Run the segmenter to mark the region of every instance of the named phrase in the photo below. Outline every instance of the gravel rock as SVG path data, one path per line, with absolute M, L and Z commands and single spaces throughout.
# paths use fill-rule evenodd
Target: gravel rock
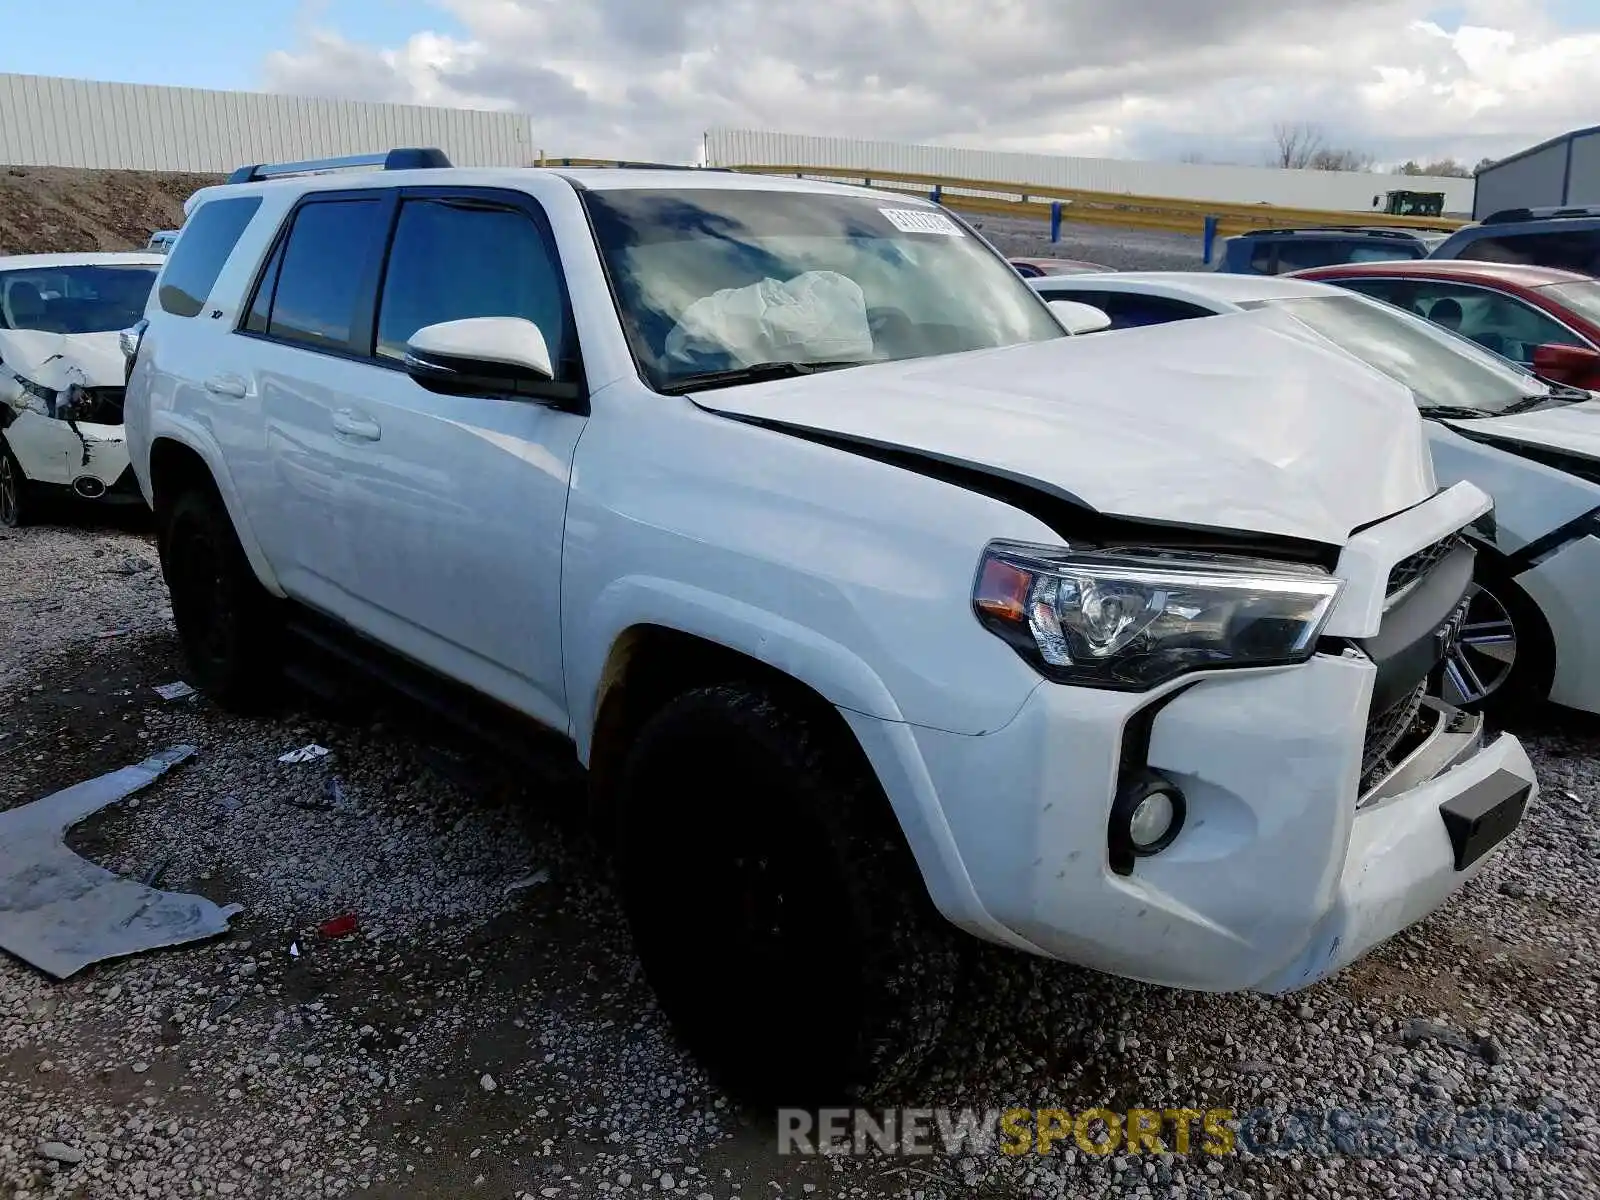
M 40 1144 L 36 1150 L 37 1157 L 68 1166 L 75 1166 L 84 1162 L 87 1156 L 84 1151 L 58 1142 L 46 1142 Z

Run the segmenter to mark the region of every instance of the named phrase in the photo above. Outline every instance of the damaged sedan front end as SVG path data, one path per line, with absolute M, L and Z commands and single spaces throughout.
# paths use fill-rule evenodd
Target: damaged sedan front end
M 32 498 L 47 490 L 82 500 L 135 502 L 140 498 L 130 469 L 123 428 L 124 366 L 118 332 L 140 318 L 162 259 L 150 254 L 95 254 L 0 259 L 0 525 L 22 524 Z

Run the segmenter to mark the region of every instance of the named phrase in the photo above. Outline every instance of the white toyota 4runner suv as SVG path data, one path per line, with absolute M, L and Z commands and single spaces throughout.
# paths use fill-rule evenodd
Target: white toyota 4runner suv
M 887 1094 L 939 1035 L 964 956 L 950 925 L 992 942 L 1141 980 L 1188 989 L 1289 991 L 1317 981 L 1438 907 L 1518 823 L 1536 788 L 1523 748 L 1438 700 L 1439 665 L 1457 633 L 1474 554 L 1467 534 L 1492 502 L 1470 483 L 1439 490 L 1407 391 L 1272 312 L 1075 339 L 1020 277 L 960 219 L 914 196 L 702 170 L 451 169 L 436 151 L 394 151 L 372 172 L 257 167 L 195 195 L 143 322 L 128 332 L 127 434 L 139 483 L 155 512 L 176 623 L 196 680 L 221 705 L 248 707 L 306 645 L 359 664 L 480 725 L 552 731 L 576 752 L 614 842 L 623 902 L 648 975 L 683 1038 L 737 1089 L 774 1096 Z

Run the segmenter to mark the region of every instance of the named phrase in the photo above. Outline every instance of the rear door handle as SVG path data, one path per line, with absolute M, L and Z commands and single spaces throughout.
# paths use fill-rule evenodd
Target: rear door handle
M 244 398 L 248 392 L 247 382 L 238 376 L 230 375 L 219 375 L 207 379 L 204 384 L 206 391 L 215 395 L 239 399 Z
M 332 424 L 335 432 L 343 436 L 361 440 L 376 441 L 381 438 L 381 430 L 378 423 L 349 409 L 339 409 L 332 414 Z

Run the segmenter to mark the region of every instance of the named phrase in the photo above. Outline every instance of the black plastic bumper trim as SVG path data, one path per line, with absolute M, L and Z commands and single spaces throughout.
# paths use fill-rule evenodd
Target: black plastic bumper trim
M 1440 812 L 1453 848 L 1455 870 L 1460 871 L 1472 865 L 1508 836 L 1520 824 L 1533 784 L 1503 769 L 1440 805 Z

